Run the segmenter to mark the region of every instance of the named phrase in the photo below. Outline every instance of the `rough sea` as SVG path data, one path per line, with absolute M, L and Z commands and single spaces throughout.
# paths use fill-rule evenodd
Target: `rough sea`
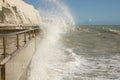
M 80 27 L 75 27 L 68 29 L 66 33 L 63 34 L 65 35 L 52 35 L 57 32 L 53 30 L 52 28 L 53 34 L 50 30 L 51 33 L 47 34 L 46 38 L 42 36 L 42 40 L 40 42 L 37 50 L 32 62 L 30 71 L 29 80 L 120 80 L 120 26 L 78 26 Z
M 68 49 L 65 54 L 67 55 L 67 59 L 66 64 L 71 62 L 75 62 L 75 64 L 73 64 L 76 69 L 72 71 L 73 72 L 69 74 L 71 75 L 62 80 L 120 80 L 120 26 L 78 26 L 80 27 L 76 27 L 72 30 L 65 34 L 62 40 L 64 44 Z
M 43 3 L 40 4 L 45 6 L 45 8 L 42 7 L 44 6 L 40 6 L 40 9 L 38 10 L 40 13 L 41 20 L 40 25 L 41 30 L 40 35 L 38 39 L 41 40 L 37 44 L 35 54 L 32 60 L 31 65 L 29 71 L 28 80 L 120 80 L 120 26 L 74 26 L 75 25 L 75 21 L 73 15 L 68 7 L 61 1 L 63 0 L 43 0 Z M 75 27 L 71 27 L 71 26 L 73 26 Z

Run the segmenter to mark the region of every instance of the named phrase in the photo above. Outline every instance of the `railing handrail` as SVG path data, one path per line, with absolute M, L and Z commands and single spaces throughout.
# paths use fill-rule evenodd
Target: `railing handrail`
M 15 32 L 10 33 L 0 34 L 0 37 L 5 37 L 9 36 L 14 35 L 25 33 L 35 30 L 38 30 L 40 28 L 36 28 L 32 29 L 26 30 Z
M 24 38 L 22 39 L 24 43 L 25 44 L 27 44 L 25 43 L 33 38 L 38 35 L 38 34 L 40 30 L 38 27 L 37 29 L 35 25 L 34 28 L 24 29 L 15 29 L 15 33 L 14 31 L 12 32 L 7 33 L 6 34 L 7 30 L 5 30 L 0 29 L 1 30 L 2 30 L 2 34 L 0 34 L 0 38 L 2 38 L 2 41 L 3 45 L 2 43 L 3 49 L 3 54 L 0 54 L 4 56 L 3 57 L 1 61 L 0 60 L 0 64 L 1 68 L 0 67 L 1 71 L 1 80 L 6 80 L 6 70 L 5 66 L 8 61 L 14 56 L 16 51 L 20 49 L 21 45 L 20 44 L 20 35 L 23 35 Z M 14 36 L 12 35 L 16 36 L 16 43 L 15 41 L 17 49 L 12 51 L 12 54 L 7 53 L 7 46 L 5 45 L 7 45 L 6 41 L 7 39 L 5 38 L 12 36 Z M 28 40 L 26 39 L 28 38 Z M 28 34 L 28 37 L 27 36 Z

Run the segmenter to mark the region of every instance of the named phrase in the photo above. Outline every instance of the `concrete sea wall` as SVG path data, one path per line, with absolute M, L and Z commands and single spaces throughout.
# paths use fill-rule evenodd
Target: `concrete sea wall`
M 27 80 L 27 71 L 28 69 L 33 56 L 35 53 L 35 47 L 37 46 L 36 43 L 38 44 L 39 41 L 38 38 L 35 38 L 30 41 L 23 47 L 19 50 L 15 52 L 17 54 L 13 56 L 15 57 L 11 57 L 13 58 L 6 64 L 6 80 Z

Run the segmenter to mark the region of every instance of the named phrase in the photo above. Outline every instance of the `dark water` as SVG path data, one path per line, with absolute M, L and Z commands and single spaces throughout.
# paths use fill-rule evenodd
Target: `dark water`
M 67 77 L 65 80 L 120 80 L 120 26 L 79 26 L 81 27 L 77 27 L 72 30 L 69 31 L 64 37 L 63 42 L 66 47 L 72 50 L 71 52 L 75 54 L 73 55 L 78 58 L 77 59 L 76 63 L 78 64 L 76 68 L 78 69 L 72 73 L 74 73 L 74 77 L 73 75 L 72 78 Z M 68 50 L 69 52 L 71 51 L 69 50 Z

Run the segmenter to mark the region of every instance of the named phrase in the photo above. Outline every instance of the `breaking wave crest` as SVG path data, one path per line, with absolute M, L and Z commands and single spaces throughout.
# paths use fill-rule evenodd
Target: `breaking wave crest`
M 71 75 L 74 68 L 74 64 L 76 63 L 77 65 L 77 62 L 73 62 L 74 63 L 70 62 L 72 61 L 66 60 L 66 57 L 75 56 L 74 52 L 73 54 L 65 55 L 65 51 L 69 53 L 71 52 L 65 48 L 61 41 L 63 35 L 66 33 L 69 26 L 74 25 L 74 21 L 70 13 L 68 8 L 59 0 L 45 0 L 43 1 L 44 5 L 47 3 L 47 7 L 46 10 L 40 8 L 40 14 L 42 18 L 42 22 L 40 22 L 41 30 L 42 28 L 42 33 L 41 35 L 43 36 L 41 42 L 40 40 L 39 46 L 38 46 L 34 57 L 33 58 L 30 68 L 29 73 L 28 80 L 62 80 L 66 75 L 67 77 L 69 72 Z M 67 65 L 66 62 L 69 61 L 69 62 Z

